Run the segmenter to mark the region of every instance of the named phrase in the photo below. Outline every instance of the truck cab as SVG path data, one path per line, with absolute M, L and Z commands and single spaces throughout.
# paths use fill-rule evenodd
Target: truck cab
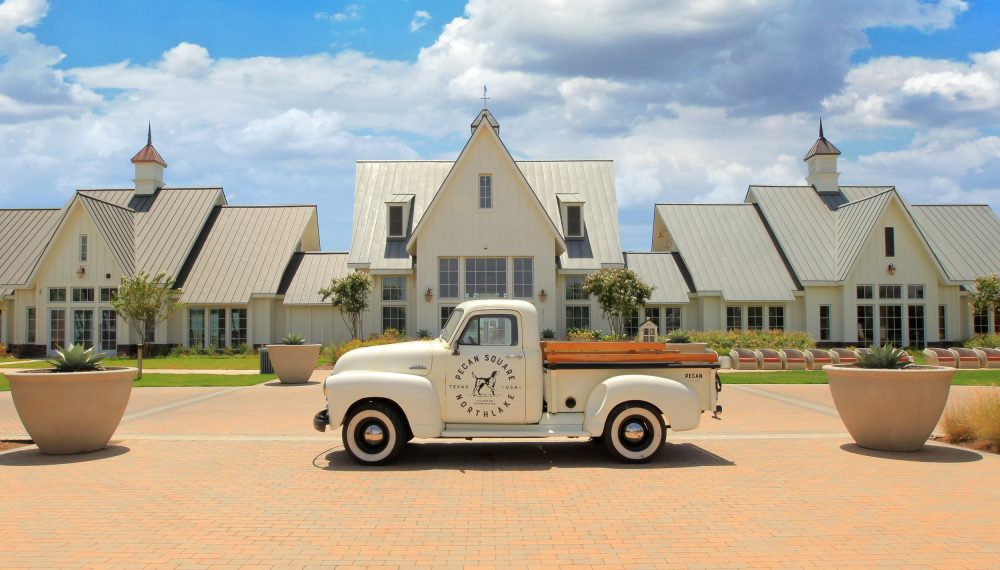
M 676 430 L 694 429 L 704 411 L 721 411 L 716 408 L 718 355 L 707 351 L 683 354 L 660 343 L 590 343 L 540 342 L 538 312 L 529 302 L 504 300 L 476 300 L 458 305 L 437 339 L 357 349 L 342 356 L 322 386 L 328 406 L 313 418 L 316 429 L 341 426 L 345 449 L 359 464 L 378 465 L 391 461 L 411 438 L 540 437 L 602 437 L 612 454 L 626 462 L 645 462 L 661 449 L 668 426 Z

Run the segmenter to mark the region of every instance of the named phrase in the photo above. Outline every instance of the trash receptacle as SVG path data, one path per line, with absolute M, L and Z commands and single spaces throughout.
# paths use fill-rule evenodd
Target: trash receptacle
M 270 374 L 274 372 L 270 359 L 267 348 L 261 347 L 259 350 L 259 370 L 261 374 Z

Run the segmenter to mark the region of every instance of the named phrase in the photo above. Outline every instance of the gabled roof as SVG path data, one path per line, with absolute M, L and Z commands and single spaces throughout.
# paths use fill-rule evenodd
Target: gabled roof
M 689 302 L 688 294 L 692 291 L 688 284 L 681 266 L 680 254 L 665 252 L 626 252 L 624 255 L 627 268 L 631 269 L 644 281 L 654 287 L 653 293 L 647 304 L 683 304 Z
M 668 205 L 658 204 L 655 210 L 670 234 L 674 247 L 689 270 L 695 287 L 699 293 L 718 292 L 729 302 L 759 301 L 791 301 L 797 287 L 756 208 L 751 204 L 676 204 Z
M 0 241 L 3 245 L 0 249 L 0 288 L 9 291 L 2 286 L 27 285 L 31 275 L 54 232 L 61 213 L 61 209 L 0 209 Z
M 342 278 L 352 271 L 347 265 L 348 254 L 344 252 L 305 252 L 295 254 L 298 259 L 298 265 L 287 289 L 284 293 L 283 305 L 312 305 L 329 304 L 329 301 L 323 301 L 318 291 L 322 288 L 328 286 L 333 278 Z
M 190 271 L 181 285 L 183 290 L 182 301 L 191 304 L 246 304 L 254 294 L 269 295 L 277 294 L 284 272 L 304 235 L 317 222 L 315 205 L 296 206 L 222 206 L 216 219 L 207 234 Z
M 846 279 L 855 262 L 868 240 L 874 227 L 881 218 L 889 202 L 893 197 L 894 191 L 890 190 L 861 200 L 850 202 L 842 206 L 836 211 L 837 227 L 836 271 L 834 279 L 840 281 Z
M 1000 219 L 988 205 L 913 205 L 908 208 L 920 229 L 931 246 L 949 278 L 955 281 L 973 282 L 977 277 L 1000 272 Z
M 122 271 L 127 275 L 133 274 L 135 270 L 135 262 L 134 211 L 84 194 L 79 194 L 79 198 L 101 233 L 116 259 Z

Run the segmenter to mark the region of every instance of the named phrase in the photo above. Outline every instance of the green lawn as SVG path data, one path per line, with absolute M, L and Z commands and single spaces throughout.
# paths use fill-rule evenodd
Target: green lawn
M 135 382 L 133 387 L 180 387 L 247 386 L 275 380 L 276 376 L 272 374 L 223 375 L 201 374 L 144 374 L 142 379 Z M 9 381 L 0 374 L 0 392 L 9 390 Z
M 775 371 L 773 372 L 740 372 L 719 374 L 723 384 L 826 384 L 827 380 L 824 371 Z M 1000 385 L 1000 369 L 995 370 L 961 370 L 956 373 L 952 380 L 952 385 Z
M 47 368 L 52 366 L 45 361 L 40 361 L 36 362 L 19 360 L 4 360 L 0 362 L 0 371 L 13 368 L 22 369 L 28 369 Z
M 148 357 L 143 359 L 143 369 L 183 369 L 218 370 L 222 369 L 239 370 L 259 370 L 259 355 L 238 355 L 224 355 L 212 356 L 208 355 Z M 113 357 L 105 360 L 108 366 L 130 366 L 134 368 L 137 364 L 136 359 L 123 357 Z

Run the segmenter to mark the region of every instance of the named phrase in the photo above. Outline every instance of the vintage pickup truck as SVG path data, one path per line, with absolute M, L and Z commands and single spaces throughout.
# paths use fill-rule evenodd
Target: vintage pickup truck
M 362 465 L 381 465 L 392 461 L 411 438 L 467 438 L 601 437 L 611 454 L 626 463 L 646 462 L 662 449 L 668 427 L 678 431 L 696 429 L 704 412 L 720 413 L 717 355 L 712 351 L 682 352 L 662 343 L 540 342 L 538 314 L 532 303 L 510 300 L 475 300 L 458 305 L 437 339 L 356 349 L 342 356 L 322 386 L 328 405 L 314 416 L 314 427 L 320 431 L 342 425 L 343 446 L 353 459 Z

